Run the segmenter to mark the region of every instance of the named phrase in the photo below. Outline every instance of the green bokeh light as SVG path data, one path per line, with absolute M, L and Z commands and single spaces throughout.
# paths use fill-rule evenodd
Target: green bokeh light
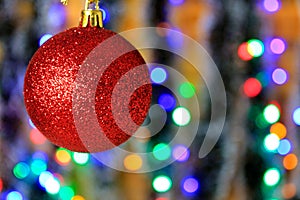
M 59 193 L 60 189 L 60 183 L 58 179 L 53 177 L 52 177 L 48 179 L 47 180 L 45 183 L 45 189 L 47 193 L 54 195 Z
M 279 183 L 281 176 L 279 170 L 275 168 L 270 168 L 272 169 L 267 170 L 264 175 L 264 183 L 268 186 L 274 186 Z
M 189 110 L 183 107 L 178 107 L 173 111 L 172 116 L 172 118 L 174 123 L 179 126 L 185 126 L 189 124 L 191 120 L 191 115 Z
M 153 156 L 158 160 L 163 161 L 169 159 L 171 155 L 171 149 L 167 144 L 161 143 L 159 144 L 157 144 L 153 149 Z
M 266 72 L 261 72 L 257 74 L 256 77 L 260 82 L 261 83 L 263 87 L 265 87 L 269 84 L 270 80 L 270 79 L 267 74 Z
M 33 173 L 33 174 L 38 175 L 40 175 L 42 172 L 47 170 L 47 165 L 45 161 L 44 160 L 36 159 L 32 161 L 30 167 Z
M 188 82 L 184 82 L 186 83 L 181 84 L 179 88 L 179 92 L 182 97 L 186 98 L 190 98 L 194 96 L 195 94 L 195 88 L 193 84 Z
M 53 174 L 51 172 L 47 171 L 43 171 L 40 175 L 39 178 L 39 182 L 42 187 L 45 187 L 45 183 L 46 183 L 48 179 L 53 178 Z
M 59 195 L 61 199 L 62 200 L 71 200 L 74 195 L 75 195 L 74 190 L 70 187 L 65 186 L 61 188 L 60 187 Z
M 275 105 L 271 104 L 267 106 L 264 110 L 264 117 L 267 122 L 271 124 L 273 124 L 279 120 L 280 118 L 280 112 L 279 110 Z
M 84 153 L 74 152 L 72 155 L 73 160 L 76 164 L 81 165 L 86 165 L 88 163 L 90 156 L 88 153 Z
M 263 42 L 257 39 L 252 39 L 248 41 L 248 47 L 247 49 L 250 55 L 252 55 L 254 57 L 258 57 L 262 56 L 265 50 Z
M 23 179 L 27 177 L 28 176 L 30 172 L 30 168 L 26 163 L 22 162 L 21 162 L 17 164 L 16 164 L 14 168 L 13 167 L 13 172 L 15 176 L 19 179 Z
M 161 193 L 166 192 L 170 190 L 172 186 L 172 181 L 168 176 L 160 175 L 162 176 L 158 176 L 153 180 L 152 185 L 155 191 Z
M 280 144 L 280 139 L 277 135 L 273 134 L 269 134 L 265 137 L 264 142 L 264 147 L 267 151 L 272 152 L 276 151 L 278 148 Z
M 263 114 L 264 113 L 261 113 L 256 117 L 255 122 L 258 127 L 262 129 L 265 128 L 269 127 L 270 125 L 266 120 Z

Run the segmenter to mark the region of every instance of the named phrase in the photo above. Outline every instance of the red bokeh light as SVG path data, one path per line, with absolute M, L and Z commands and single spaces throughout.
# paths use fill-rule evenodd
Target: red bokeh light
M 166 29 L 170 29 L 172 28 L 171 24 L 170 24 L 167 22 L 160 22 L 157 26 L 156 25 L 157 29 L 156 31 L 158 35 L 162 37 L 166 37 L 168 34 L 168 30 Z M 160 29 L 158 28 L 164 28 L 167 30 Z
M 248 47 L 247 49 L 248 45 L 247 42 L 245 42 L 241 44 L 238 49 L 238 54 L 239 58 L 245 61 L 248 61 L 252 59 L 254 57 L 250 55 L 248 51 Z
M 1 178 L 0 179 L 0 192 L 2 192 L 3 188 L 3 182 Z
M 281 106 L 279 102 L 275 100 L 272 100 L 272 102 L 271 100 L 269 104 L 273 104 L 274 105 L 279 109 L 280 113 L 282 113 L 282 109 Z
M 262 89 L 262 85 L 261 84 L 257 79 L 253 78 L 249 78 L 244 84 L 244 88 L 243 88 L 245 95 L 251 98 L 255 97 L 260 93 Z
M 40 131 L 35 128 L 31 130 L 30 133 L 30 139 L 32 143 L 37 145 L 41 145 L 45 143 L 47 139 L 46 138 L 41 132 L 40 134 Z

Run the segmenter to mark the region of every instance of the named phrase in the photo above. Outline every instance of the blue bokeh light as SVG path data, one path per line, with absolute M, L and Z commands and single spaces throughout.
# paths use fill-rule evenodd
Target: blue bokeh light
M 279 146 L 277 150 L 280 155 L 287 155 L 291 150 L 292 146 L 289 140 L 287 139 L 283 139 L 285 140 L 281 140 Z
M 21 193 L 16 191 L 12 191 L 8 193 L 6 197 L 6 200 L 23 200 L 23 197 Z
M 29 125 L 33 128 L 36 128 L 31 119 L 29 117 L 28 121 Z
M 42 160 L 46 162 L 48 161 L 48 157 L 46 153 L 41 151 L 37 151 L 32 155 L 32 159 L 34 160 L 37 159 Z
M 65 6 L 59 3 L 55 3 L 53 4 L 52 4 L 48 11 L 47 21 L 52 29 L 54 28 L 58 29 L 63 28 L 66 22 L 66 19 L 67 15 Z
M 48 171 L 46 171 L 42 172 L 39 176 L 39 183 L 44 189 L 46 181 L 51 178 L 53 178 L 53 174 L 52 173 Z
M 170 111 L 174 109 L 176 105 L 176 101 L 174 97 L 172 95 L 168 94 L 163 94 L 159 97 L 158 102 L 166 111 Z
M 299 108 L 295 109 L 295 110 L 293 114 L 293 120 L 295 124 L 300 126 L 300 108 Z
M 165 69 L 158 67 L 156 68 L 154 68 L 151 73 L 151 79 L 153 83 L 155 83 L 159 84 L 165 82 L 167 78 L 167 73 Z
M 183 4 L 185 0 L 169 0 L 169 3 L 176 6 Z
M 173 28 L 167 31 L 167 35 L 166 40 L 169 46 L 173 49 L 178 49 L 183 47 L 184 41 L 183 35 L 180 30 L 176 28 Z
M 53 35 L 49 34 L 46 34 L 42 36 L 39 41 L 39 45 L 42 46 L 46 41 L 50 39 Z
M 110 21 L 110 15 L 107 9 L 108 8 L 103 7 L 99 9 L 102 11 L 103 17 L 103 22 L 106 23 Z

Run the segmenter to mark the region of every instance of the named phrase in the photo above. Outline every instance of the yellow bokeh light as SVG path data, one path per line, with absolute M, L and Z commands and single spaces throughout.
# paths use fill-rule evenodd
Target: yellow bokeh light
M 71 200 L 85 200 L 82 196 L 78 195 L 74 196 Z
M 56 151 L 55 157 L 57 162 L 61 165 L 68 165 L 71 160 L 71 156 L 70 156 L 69 152 L 68 152 L 65 150 L 60 149 Z
M 134 171 L 141 169 L 141 168 L 143 164 L 142 158 L 138 155 L 134 154 L 130 155 L 129 154 L 126 158 L 125 156 L 124 162 L 124 166 L 127 170 Z
M 281 139 L 285 138 L 287 134 L 287 130 L 284 124 L 283 124 L 279 122 L 274 124 L 273 124 L 270 129 L 270 133 L 276 134 L 280 139 Z

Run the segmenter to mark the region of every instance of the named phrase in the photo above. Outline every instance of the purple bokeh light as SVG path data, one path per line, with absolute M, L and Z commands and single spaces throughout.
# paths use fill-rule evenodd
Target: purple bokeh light
M 178 145 L 174 147 L 172 154 L 173 158 L 177 160 L 179 162 L 184 162 L 188 160 L 190 156 L 190 152 L 189 152 L 188 148 L 183 145 Z
M 185 0 L 169 0 L 169 3 L 176 6 L 183 4 Z
M 279 10 L 281 7 L 281 2 L 278 0 L 264 0 L 263 2 L 263 6 L 266 11 L 272 13 L 279 11 Z
M 286 83 L 288 79 L 288 75 L 286 71 L 285 70 L 281 68 L 278 68 L 274 70 L 272 74 L 272 79 L 274 82 L 275 83 L 279 85 L 282 85 Z
M 284 41 L 282 40 L 284 39 L 279 38 L 275 38 L 271 41 L 270 46 L 271 51 L 275 54 L 279 54 L 277 55 L 283 54 L 286 49 L 286 45 Z
M 185 192 L 190 193 L 195 193 L 199 188 L 199 182 L 194 178 L 186 178 L 183 182 L 183 188 Z

